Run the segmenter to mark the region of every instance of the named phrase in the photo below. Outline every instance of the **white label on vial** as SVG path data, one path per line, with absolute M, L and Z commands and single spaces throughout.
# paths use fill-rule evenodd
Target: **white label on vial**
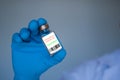
M 55 53 L 61 49 L 62 49 L 62 45 L 61 47 L 60 43 L 57 38 L 54 32 L 52 32 L 47 35 L 43 37 L 42 38 L 42 39 L 46 46 L 50 54 L 54 54 Z

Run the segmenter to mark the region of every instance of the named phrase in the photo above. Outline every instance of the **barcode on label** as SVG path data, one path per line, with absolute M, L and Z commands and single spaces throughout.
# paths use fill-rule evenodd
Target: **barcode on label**
M 54 51 L 60 47 L 60 45 L 58 44 L 49 49 L 49 53 L 50 52 Z

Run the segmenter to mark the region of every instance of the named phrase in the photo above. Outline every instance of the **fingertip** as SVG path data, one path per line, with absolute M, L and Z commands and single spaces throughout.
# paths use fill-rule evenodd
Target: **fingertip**
M 12 37 L 12 41 L 14 42 L 18 42 L 18 43 L 22 42 L 22 40 L 19 34 L 20 33 L 14 33 Z
M 66 55 L 66 51 L 63 49 L 57 53 L 52 57 L 59 62 L 60 62 L 64 59 Z
M 28 27 L 34 36 L 35 35 L 38 33 L 38 26 L 39 28 L 38 23 L 36 20 L 31 20 Z
M 38 20 L 39 26 L 46 24 L 47 24 L 47 20 L 46 20 L 43 18 L 39 18 Z
M 20 31 L 20 36 L 24 41 L 28 41 L 30 37 L 30 31 L 26 28 L 22 28 Z

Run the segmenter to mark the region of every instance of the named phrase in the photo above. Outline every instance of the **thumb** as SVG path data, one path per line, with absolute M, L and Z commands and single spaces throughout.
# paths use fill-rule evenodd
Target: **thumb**
M 52 66 L 57 64 L 61 62 L 65 57 L 66 55 L 66 51 L 63 49 L 61 50 L 52 56 L 51 57 L 51 58 L 48 63 L 48 65 Z

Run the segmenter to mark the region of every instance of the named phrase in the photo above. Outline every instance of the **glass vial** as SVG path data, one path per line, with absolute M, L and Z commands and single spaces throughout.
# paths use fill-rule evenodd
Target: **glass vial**
M 42 25 L 40 28 L 40 30 L 42 37 L 42 39 L 47 49 L 50 54 L 51 55 L 52 55 L 61 50 L 62 48 L 62 47 L 55 33 L 54 32 L 49 30 L 49 25 L 48 24 L 44 24 L 46 25 Z

